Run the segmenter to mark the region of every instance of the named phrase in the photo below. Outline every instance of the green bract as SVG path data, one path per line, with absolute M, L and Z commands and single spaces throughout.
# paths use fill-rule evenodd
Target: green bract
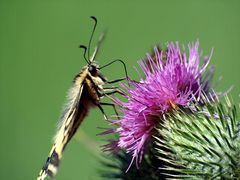
M 230 102 L 227 97 L 225 103 L 208 103 L 203 106 L 197 105 L 195 106 L 196 112 L 185 112 L 181 110 L 175 111 L 166 115 L 164 123 L 158 129 L 158 135 L 155 136 L 157 148 L 156 149 L 158 153 L 156 157 L 164 162 L 164 166 L 159 166 L 161 173 L 173 178 L 208 179 L 235 179 L 240 178 L 240 125 L 236 115 L 236 108 Z

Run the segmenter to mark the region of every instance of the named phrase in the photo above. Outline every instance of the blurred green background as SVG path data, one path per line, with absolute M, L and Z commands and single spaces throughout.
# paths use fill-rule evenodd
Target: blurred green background
M 93 24 L 89 17 L 94 14 L 98 19 L 98 24 L 93 43 L 93 47 L 102 31 L 107 31 L 107 35 L 98 57 L 98 62 L 104 64 L 116 58 L 121 58 L 127 63 L 129 74 L 133 77 L 137 78 L 136 72 L 132 66 L 138 67 L 136 61 L 145 56 L 156 43 L 164 46 L 167 41 L 178 41 L 186 45 L 190 41 L 199 40 L 203 55 L 208 55 L 213 47 L 214 51 L 211 63 L 216 67 L 215 83 L 221 75 L 223 77 L 216 89 L 223 91 L 234 85 L 231 95 L 237 104 L 239 102 L 240 84 L 239 76 L 240 58 L 240 1 L 218 0 L 203 0 L 199 1 L 193 0 L 151 0 L 147 1 L 127 0 L 118 1 L 114 0 L 55 0 L 27 1 L 1 0 L 0 7 L 1 28 L 0 33 L 0 78 L 1 82 L 0 105 L 0 135 L 1 139 L 0 158 L 1 162 L 0 169 L 0 179 L 14 179 L 26 180 L 35 179 L 47 156 L 51 146 L 56 124 L 68 89 L 75 74 L 79 72 L 81 68 L 85 63 L 83 59 L 83 52 L 78 48 L 78 44 L 87 44 Z M 101 166 L 97 157 L 100 151 L 99 144 L 104 144 L 105 137 L 95 135 L 102 131 L 95 127 L 107 127 L 101 113 L 95 108 L 90 114 L 82 125 L 81 130 L 70 143 L 64 154 L 57 179 L 82 180 L 89 179 L 93 180 L 98 179 L 97 169 Z M 116 63 L 103 71 L 110 79 L 123 76 L 123 72 Z

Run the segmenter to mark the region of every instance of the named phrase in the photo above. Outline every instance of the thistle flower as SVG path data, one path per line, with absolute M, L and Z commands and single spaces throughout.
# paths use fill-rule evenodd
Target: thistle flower
M 177 43 L 169 43 L 167 46 L 167 51 L 162 51 L 157 48 L 154 48 L 154 56 L 147 54 L 147 61 L 143 60 L 139 62 L 140 66 L 144 73 L 145 77 L 141 78 L 140 82 L 129 81 L 130 87 L 123 85 L 128 94 L 126 96 L 128 102 L 123 102 L 119 100 L 116 100 L 117 105 L 119 105 L 123 114 L 120 120 L 114 120 L 112 123 L 118 126 L 118 127 L 107 132 L 108 133 L 119 133 L 119 140 L 114 140 L 109 144 L 104 147 L 108 150 L 111 149 L 123 149 L 132 155 L 132 160 L 128 168 L 128 170 L 135 159 L 137 168 L 138 167 L 146 146 L 146 142 L 151 140 L 151 136 L 154 134 L 156 125 L 163 119 L 162 117 L 165 113 L 177 108 L 187 106 L 194 99 L 199 99 L 204 91 L 209 91 L 205 88 L 208 83 L 209 82 L 203 81 L 203 74 L 209 62 L 210 58 L 206 57 L 202 65 L 200 65 L 200 56 L 198 51 L 199 43 L 195 43 L 189 44 L 188 49 L 189 50 L 188 54 L 182 51 Z

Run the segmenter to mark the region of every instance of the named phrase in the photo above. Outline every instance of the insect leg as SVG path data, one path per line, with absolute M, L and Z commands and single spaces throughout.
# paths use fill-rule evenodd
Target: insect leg
M 101 103 L 96 105 L 99 107 L 97 108 L 99 108 L 103 115 L 105 120 L 108 121 L 109 121 L 108 118 L 101 105 Z
M 126 77 L 122 78 L 121 78 L 110 81 L 107 81 L 108 84 L 110 84 L 118 82 L 125 80 L 126 80 Z
M 111 103 L 100 102 L 100 105 L 111 106 L 112 106 L 118 119 L 119 119 L 119 116 L 117 111 L 116 106 L 115 104 Z
M 105 95 L 109 95 L 116 94 L 117 93 L 121 95 L 125 95 L 124 92 L 120 91 L 122 90 L 117 89 L 115 90 L 111 91 L 113 92 L 107 92 L 103 94 Z
M 126 64 L 124 63 L 125 62 L 120 59 L 115 59 L 117 60 L 114 60 L 105 65 L 99 68 L 101 69 L 106 67 L 116 62 L 120 62 L 123 66 L 124 68 L 126 81 L 127 80 L 129 79 L 127 71 Z
M 107 90 L 114 90 L 119 88 L 114 86 L 113 86 L 111 87 L 105 87 L 102 89 Z
M 110 92 L 99 92 L 99 96 L 105 96 L 112 100 L 113 101 L 115 100 L 110 96 L 108 96 L 116 93 L 120 93 L 118 94 L 124 95 L 124 93 L 120 91 L 117 87 L 106 87 L 101 90 L 110 90 Z M 118 112 L 117 112 L 115 104 L 111 103 L 100 102 L 99 104 L 96 104 L 97 106 L 100 110 L 104 116 L 104 119 L 107 121 L 109 121 L 107 116 L 102 107 L 102 105 L 108 106 L 112 106 L 115 112 L 115 113 L 119 119 L 119 117 Z

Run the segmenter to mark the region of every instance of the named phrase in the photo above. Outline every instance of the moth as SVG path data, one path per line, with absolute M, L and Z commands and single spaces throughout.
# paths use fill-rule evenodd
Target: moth
M 73 84 L 69 91 L 68 96 L 68 102 L 62 114 L 61 118 L 61 122 L 57 133 L 55 137 L 54 143 L 45 164 L 41 170 L 37 179 L 39 180 L 43 180 L 47 177 L 51 178 L 55 176 L 57 172 L 61 158 L 62 158 L 64 149 L 75 133 L 86 116 L 91 107 L 99 107 L 105 118 L 107 121 L 107 117 L 104 112 L 102 105 L 106 105 L 113 106 L 116 113 L 116 110 L 114 104 L 101 102 L 101 98 L 105 96 L 110 97 L 111 94 L 118 93 L 122 93 L 116 87 L 104 88 L 103 85 L 108 84 L 115 83 L 126 79 L 127 75 L 126 67 L 123 61 L 119 59 L 113 61 L 101 67 L 95 63 L 95 59 L 101 43 L 103 39 L 103 34 L 100 38 L 94 51 L 92 57 L 89 56 L 90 52 L 90 47 L 93 35 L 96 28 L 97 23 L 97 19 L 93 16 L 90 17 L 94 20 L 94 25 L 92 33 L 89 41 L 88 48 L 82 45 L 79 47 L 84 49 L 84 58 L 87 63 L 75 77 L 73 81 Z M 122 63 L 124 66 L 126 77 L 117 79 L 112 81 L 108 81 L 106 77 L 102 75 L 100 69 L 104 68 L 117 61 Z M 86 53 L 88 53 L 88 58 L 86 58 Z

